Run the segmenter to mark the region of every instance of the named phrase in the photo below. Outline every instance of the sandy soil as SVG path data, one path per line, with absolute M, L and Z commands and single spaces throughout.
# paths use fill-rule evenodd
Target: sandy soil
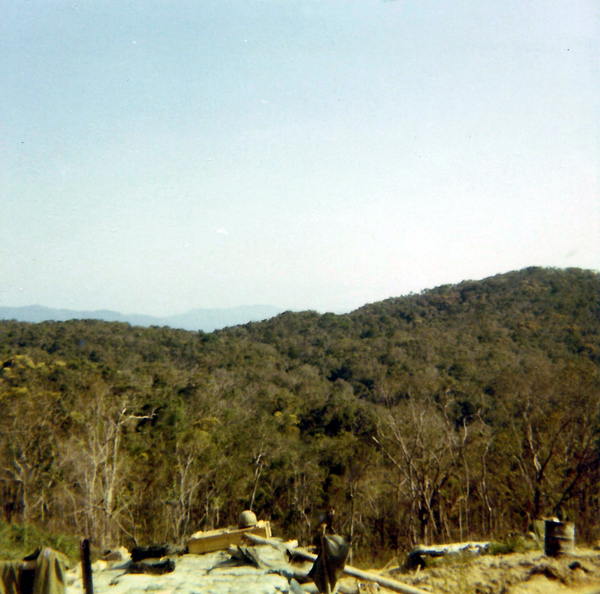
M 434 594 L 600 594 L 600 550 L 577 549 L 577 554 L 551 558 L 538 551 L 510 555 L 452 556 L 435 560 L 424 569 L 407 573 L 398 568 L 380 572 L 370 571 Z M 175 572 L 160 576 L 128 574 L 127 569 L 129 562 L 112 562 L 98 561 L 94 566 L 94 590 L 96 594 L 138 594 L 142 593 L 161 594 L 286 594 L 292 591 L 285 577 L 254 567 L 231 563 L 231 557 L 224 552 L 204 555 L 186 555 L 176 558 Z M 347 592 L 359 592 L 363 594 L 382 594 L 389 591 L 371 583 L 344 577 L 341 581 Z M 83 594 L 80 564 L 68 572 L 67 594 Z M 279 557 L 281 553 L 270 547 L 260 547 L 263 560 L 269 560 L 271 554 L 274 567 L 284 563 Z M 313 584 L 305 586 L 307 591 L 316 591 Z
M 538 551 L 525 553 L 493 556 L 479 556 L 457 560 L 442 560 L 425 569 L 408 573 L 391 570 L 388 575 L 402 582 L 434 593 L 447 594 L 600 594 L 600 551 L 578 549 L 575 555 L 566 555 L 559 558 L 551 558 Z M 363 586 L 363 591 L 370 591 Z

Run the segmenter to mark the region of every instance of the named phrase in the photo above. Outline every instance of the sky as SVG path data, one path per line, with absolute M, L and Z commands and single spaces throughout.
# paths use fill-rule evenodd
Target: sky
M 387 298 L 533 266 L 600 270 L 600 6 L 593 0 L 225 0 L 0 0 L 0 306 L 38 305 L 81 310 L 109 309 L 127 313 L 170 315 L 193 309 L 268 304 L 287 309 L 344 312 Z

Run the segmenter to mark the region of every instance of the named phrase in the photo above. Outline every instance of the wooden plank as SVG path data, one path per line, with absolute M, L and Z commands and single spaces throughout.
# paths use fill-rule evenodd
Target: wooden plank
M 188 542 L 188 549 L 190 554 L 203 554 L 228 549 L 230 545 L 239 545 L 244 544 L 243 535 L 251 534 L 258 537 L 267 538 L 271 538 L 271 528 L 269 522 L 259 521 L 254 527 L 239 529 L 232 528 L 194 533 Z

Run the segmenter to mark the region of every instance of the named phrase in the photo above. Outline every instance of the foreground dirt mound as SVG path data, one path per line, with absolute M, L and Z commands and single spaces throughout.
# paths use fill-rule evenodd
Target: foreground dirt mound
M 245 547 L 251 553 L 243 558 L 224 551 L 199 555 L 185 555 L 162 559 L 161 566 L 166 560 L 171 562 L 168 571 L 148 574 L 131 571 L 134 567 L 128 553 L 103 561 L 96 562 L 93 567 L 94 593 L 99 594 L 139 594 L 144 592 L 152 594 L 290 594 L 297 591 L 290 585 L 291 577 L 298 572 L 306 573 L 313 564 L 289 566 L 281 551 L 268 546 L 260 547 Z M 578 549 L 576 554 L 552 559 L 539 551 L 498 556 L 484 555 L 480 556 L 454 555 L 437 559 L 424 569 L 407 573 L 397 570 L 382 571 L 380 576 L 394 579 L 433 594 L 600 594 L 600 551 Z M 371 582 L 363 582 L 344 575 L 340 591 L 349 594 L 382 594 L 388 591 Z M 81 573 L 81 565 L 77 564 L 67 575 L 67 594 L 84 594 Z M 301 587 L 307 592 L 316 593 L 315 584 L 305 584 Z
M 518 554 L 491 556 L 479 556 L 457 560 L 443 559 L 428 568 L 407 574 L 397 574 L 397 578 L 408 584 L 436 593 L 473 594 L 600 594 L 600 552 L 588 550 L 577 550 L 577 554 L 551 558 L 538 551 Z

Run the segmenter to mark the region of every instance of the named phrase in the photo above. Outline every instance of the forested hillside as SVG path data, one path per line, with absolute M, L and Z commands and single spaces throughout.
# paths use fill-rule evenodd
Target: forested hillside
M 366 306 L 350 314 L 285 313 L 267 321 L 206 333 L 93 321 L 30 324 L 0 321 L 0 495 L 6 521 L 42 523 L 48 529 L 92 537 L 98 546 L 183 540 L 192 531 L 231 524 L 246 507 L 274 523 L 277 534 L 309 540 L 312 512 L 333 507 L 338 531 L 352 536 L 357 553 L 367 555 L 416 543 L 497 537 L 513 530 L 526 530 L 532 519 L 561 510 L 577 523 L 578 538 L 597 538 L 599 510 L 600 275 L 589 271 L 532 268 L 475 282 L 465 282 Z

